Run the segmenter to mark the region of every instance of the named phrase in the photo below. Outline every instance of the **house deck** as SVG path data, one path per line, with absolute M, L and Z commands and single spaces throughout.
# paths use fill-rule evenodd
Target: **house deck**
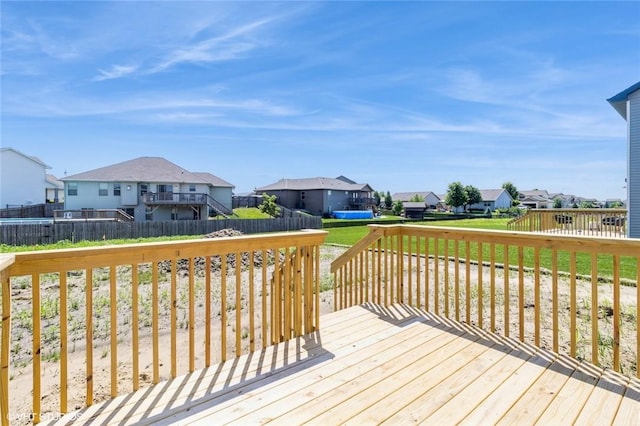
M 505 338 L 404 305 L 397 305 L 387 308 L 371 303 L 322 316 L 320 331 L 90 407 L 64 417 L 56 424 L 253 424 L 271 421 L 282 424 L 380 424 L 404 424 L 418 422 L 429 424 L 613 424 L 638 424 L 640 417 L 640 381 L 514 340 Z

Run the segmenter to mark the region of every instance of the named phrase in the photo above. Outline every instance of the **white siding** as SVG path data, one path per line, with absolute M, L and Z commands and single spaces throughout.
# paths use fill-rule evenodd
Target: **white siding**
M 46 191 L 46 167 L 42 164 L 27 157 L 11 149 L 7 149 L 0 151 L 0 208 L 7 208 L 7 206 L 16 206 L 45 203 Z
M 627 117 L 629 149 L 628 159 L 629 163 L 629 168 L 627 188 L 629 221 L 628 228 L 629 237 L 636 238 L 640 238 L 640 89 L 629 96 L 627 106 Z
M 500 193 L 495 202 L 495 209 L 507 209 L 511 207 L 511 203 L 512 199 L 506 191 L 504 191 Z

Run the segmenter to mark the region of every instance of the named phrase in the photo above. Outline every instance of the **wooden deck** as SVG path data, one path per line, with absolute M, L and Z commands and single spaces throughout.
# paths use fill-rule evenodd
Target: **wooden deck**
M 419 422 L 427 424 L 545 424 L 640 425 L 640 381 L 578 361 L 492 334 L 403 305 L 395 305 L 389 308 L 368 304 L 330 314 L 321 318 L 321 331 L 142 390 L 65 416 L 56 424 L 254 424 L 270 422 L 289 425 L 307 423 L 322 425 L 333 424 L 405 424 Z

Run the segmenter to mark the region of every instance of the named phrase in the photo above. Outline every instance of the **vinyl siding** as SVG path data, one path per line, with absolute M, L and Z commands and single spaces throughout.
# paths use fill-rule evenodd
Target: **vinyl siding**
M 629 96 L 627 108 L 628 114 L 627 120 L 628 128 L 629 152 L 629 160 L 628 195 L 629 225 L 628 227 L 629 237 L 636 238 L 640 238 L 640 91 L 636 91 Z

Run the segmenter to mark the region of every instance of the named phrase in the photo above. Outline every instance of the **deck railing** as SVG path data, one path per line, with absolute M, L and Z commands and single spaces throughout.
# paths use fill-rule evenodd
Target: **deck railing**
M 640 240 L 523 233 L 506 231 L 490 231 L 408 225 L 368 225 L 371 232 L 332 263 L 336 310 L 369 301 L 385 305 L 399 302 L 421 307 L 431 312 L 525 341 L 620 371 L 626 374 L 639 376 L 640 324 L 638 313 L 640 256 Z
M 2 281 L 2 340 L 0 344 L 0 405 L 3 425 L 27 412 L 34 422 L 96 402 L 98 389 L 108 389 L 109 398 L 139 389 L 147 376 L 152 384 L 222 361 L 317 330 L 319 326 L 319 248 L 325 239 L 326 231 L 305 231 L 171 242 L 18 253 L 0 258 L 0 274 Z M 32 401 L 12 401 L 11 394 L 21 376 L 33 376 L 26 386 L 32 387 Z M 86 387 L 82 400 L 72 400 L 68 393 L 72 381 Z M 56 371 L 55 389 L 46 389 L 48 376 Z M 100 381 L 101 371 L 106 371 L 104 381 Z
M 104 221 L 127 222 L 133 222 L 135 218 L 120 209 L 83 209 L 79 210 L 54 210 L 54 221 L 58 222 L 71 221 Z
M 508 229 L 516 231 L 558 233 L 576 235 L 586 235 L 612 237 L 626 237 L 626 225 L 627 209 L 539 209 L 529 210 L 523 215 L 508 222 Z

